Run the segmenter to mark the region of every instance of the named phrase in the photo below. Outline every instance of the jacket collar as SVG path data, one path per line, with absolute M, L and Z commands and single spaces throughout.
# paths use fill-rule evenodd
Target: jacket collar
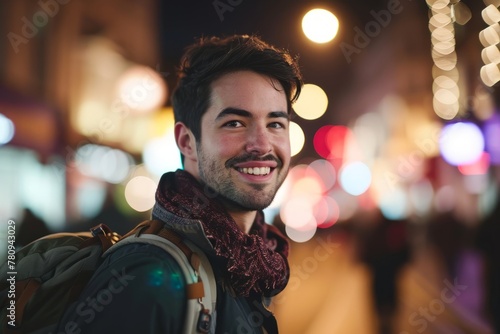
M 195 244 L 205 252 L 209 254 L 214 253 L 214 250 L 206 235 L 200 220 L 180 217 L 167 210 L 157 203 L 155 203 L 152 213 L 152 218 L 164 222 L 166 226 L 189 240 Z

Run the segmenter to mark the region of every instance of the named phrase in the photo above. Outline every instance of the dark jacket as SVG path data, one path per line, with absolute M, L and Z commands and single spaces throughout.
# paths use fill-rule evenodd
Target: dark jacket
M 57 333 L 166 333 L 179 334 L 183 332 L 184 314 L 186 307 L 185 279 L 179 266 L 170 254 L 151 244 L 132 244 L 121 247 L 109 255 L 93 276 L 80 297 L 68 310 L 61 321 Z M 223 261 L 215 256 L 212 246 L 206 237 L 201 224 L 198 220 L 185 219 L 174 215 L 161 207 L 155 206 L 152 218 L 161 220 L 172 229 L 191 241 L 204 251 L 210 261 L 217 280 L 216 333 L 264 333 L 263 326 L 269 334 L 277 333 L 276 318 L 263 306 L 263 296 L 236 297 L 227 283 Z

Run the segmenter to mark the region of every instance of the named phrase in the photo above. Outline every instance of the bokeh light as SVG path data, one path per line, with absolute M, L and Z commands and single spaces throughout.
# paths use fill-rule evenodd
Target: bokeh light
M 118 96 L 130 109 L 132 111 L 139 113 L 144 113 L 153 111 L 161 107 L 165 100 L 167 95 L 167 87 L 165 82 L 157 72 L 146 66 L 139 65 L 135 65 L 123 73 L 117 84 Z
M 434 79 L 433 84 L 433 92 L 436 94 L 440 89 L 449 91 L 449 92 L 453 94 L 453 96 L 458 97 L 459 95 L 459 90 L 457 81 L 452 78 L 452 77 L 445 75 L 442 74 L 440 75 Z
M 319 198 L 324 191 L 324 187 L 321 181 L 318 176 L 314 175 L 311 175 L 300 178 L 293 183 L 290 196 L 298 196 L 307 195 L 309 200 L 314 204 Z
M 153 180 L 145 176 L 136 176 L 130 180 L 127 184 L 125 188 L 125 197 L 128 204 L 135 210 L 139 212 L 143 212 L 151 209 L 155 202 L 155 193 L 157 185 Z
M 326 190 L 330 189 L 335 185 L 336 179 L 336 171 L 333 165 L 327 160 L 319 159 L 314 161 L 309 164 L 306 170 L 306 174 L 308 175 L 312 172 L 319 177 L 321 183 Z
M 447 54 L 443 54 L 438 51 L 435 48 L 431 53 L 431 55 L 434 61 L 434 65 L 439 68 L 445 71 L 448 71 L 457 66 L 457 56 L 455 52 L 454 52 Z
M 484 47 L 489 47 L 487 46 L 498 44 L 500 41 L 500 26 L 498 23 L 494 23 L 483 30 L 479 33 L 479 37 L 480 41 Z
M 155 134 L 145 145 L 142 151 L 142 157 L 146 168 L 150 173 L 159 178 L 162 175 L 167 172 L 174 171 L 182 168 L 182 164 L 179 150 L 175 141 L 174 130 L 174 126 L 175 122 L 173 113 L 173 109 L 171 107 L 162 109 L 162 112 L 156 114 L 155 121 L 152 125 L 153 126 L 152 133 Z
M 127 153 L 121 150 L 99 145 L 91 144 L 87 144 L 78 148 L 75 155 L 75 163 L 78 169 L 82 174 L 102 180 L 116 185 L 126 179 L 129 174 L 134 161 L 132 157 Z
M 320 156 L 326 159 L 344 159 L 345 147 L 348 136 L 351 137 L 352 133 L 350 129 L 344 126 L 325 125 L 316 131 L 313 140 L 313 144 L 316 151 Z
M 439 212 L 447 212 L 452 211 L 456 204 L 456 196 L 455 198 L 456 191 L 451 185 L 446 185 L 439 188 L 436 192 L 434 199 L 434 205 L 435 209 Z
M 353 129 L 353 135 L 365 159 L 372 160 L 376 158 L 379 148 L 384 145 L 387 134 L 386 125 L 382 116 L 377 112 L 367 112 L 356 119 Z
M 433 27 L 436 28 L 443 27 L 452 23 L 452 22 L 451 18 L 447 15 L 443 13 L 436 13 L 430 18 L 429 23 L 431 25 L 430 29 L 432 32 Z
M 347 142 L 351 135 L 351 130 L 344 126 L 333 126 L 329 131 L 327 135 L 326 141 L 328 145 L 330 151 L 329 158 L 332 159 L 345 159 L 345 153 Z
M 293 106 L 293 108 L 297 115 L 304 119 L 308 120 L 312 120 L 317 119 L 322 116 L 325 112 L 327 108 L 328 104 L 328 99 L 327 95 L 322 88 L 316 85 L 312 84 L 305 84 L 302 89 L 300 95 L 298 99 Z
M 483 217 L 490 215 L 496 207 L 500 196 L 499 186 L 497 182 L 488 182 L 488 186 L 484 192 L 478 196 L 478 208 L 479 214 Z
M 428 0 L 432 15 L 429 19 L 429 29 L 431 32 L 431 39 L 432 47 L 431 54 L 433 61 L 433 108 L 437 116 L 446 120 L 450 120 L 456 117 L 460 111 L 461 107 L 459 101 L 460 95 L 458 83 L 458 76 L 456 71 L 458 58 L 456 52 L 455 27 L 455 23 L 464 25 L 470 18 L 470 11 L 467 6 L 454 6 L 452 12 L 448 1 L 436 1 L 430 4 Z
M 486 8 L 482 10 L 481 14 L 483 19 L 488 25 L 492 25 L 500 21 L 500 13 L 498 9 L 495 5 L 491 4 L 489 4 Z
M 483 136 L 480 129 L 473 123 L 458 122 L 453 124 L 449 124 L 443 127 L 439 141 L 440 152 L 445 160 L 450 164 L 455 166 L 472 163 L 479 159 L 484 149 L 485 144 Z
M 500 19 L 500 13 L 497 7 L 498 5 L 485 1 L 487 7 L 483 9 L 481 13 L 484 22 L 489 26 L 479 33 L 479 40 L 484 47 L 481 53 L 481 57 L 485 65 L 480 68 L 480 77 L 484 84 L 490 87 L 494 86 L 500 79 L 500 71 L 499 67 L 500 59 L 500 52 L 498 48 L 498 44 L 500 41 L 500 26 L 498 22 Z
M 490 156 L 487 152 L 483 152 L 479 158 L 475 161 L 469 164 L 460 165 L 458 166 L 458 170 L 464 175 L 485 175 L 487 172 L 490 166 Z
M 464 26 L 468 22 L 471 20 L 472 16 L 472 12 L 468 5 L 467 5 L 463 2 L 455 2 L 457 3 L 453 3 L 453 15 L 454 23 Z
M 315 133 L 313 138 L 313 142 L 314 148 L 318 155 L 319 155 L 324 158 L 328 158 L 330 155 L 330 149 L 327 140 L 328 132 L 334 127 L 331 125 L 325 125 L 318 129 Z
M 86 219 L 90 219 L 98 215 L 102 208 L 106 198 L 106 187 L 104 183 L 93 180 L 89 180 L 79 185 L 76 192 L 76 196 L 77 200 L 75 202 L 78 208 L 78 212 Z
M 439 88 L 435 93 L 435 99 L 437 99 L 439 103 L 440 103 L 444 105 L 452 105 L 458 101 L 458 96 L 459 95 L 455 93 L 453 88 L 445 89 Z M 458 89 L 456 89 L 456 92 L 458 93 Z
M 314 205 L 321 199 L 324 190 L 324 186 L 318 174 L 313 170 L 308 169 L 308 165 L 297 165 L 292 170 L 293 181 L 288 194 L 288 201 L 299 199 L 304 202 L 306 202 L 309 209 L 312 213 Z
M 338 205 L 339 209 L 339 216 L 338 221 L 345 221 L 353 217 L 359 208 L 358 198 L 354 196 L 347 193 L 339 188 L 335 188 L 328 193 L 328 196 L 335 200 Z
M 282 188 L 278 192 L 277 196 L 279 195 L 283 204 L 280 208 L 279 215 L 286 227 L 286 232 L 291 239 L 297 242 L 304 242 L 310 239 L 314 234 L 317 228 L 326 228 L 333 225 L 339 220 L 340 212 L 339 206 L 334 198 L 325 193 L 334 185 L 335 179 L 334 169 L 328 161 L 319 159 L 309 164 L 300 164 L 292 168 Z M 282 192 L 284 186 L 287 189 Z M 327 180 L 326 185 L 323 180 Z
M 435 96 L 433 99 L 433 107 L 435 112 L 437 116 L 444 120 L 451 120 L 455 118 L 458 114 L 460 109 L 460 104 L 459 106 L 458 98 L 455 98 L 447 103 L 442 102 L 441 98 L 444 96 L 438 97 Z M 447 96 L 450 97 L 450 95 Z
M 382 213 L 385 218 L 392 220 L 399 220 L 407 218 L 409 214 L 409 204 L 408 197 L 405 191 L 399 188 L 396 188 L 389 192 L 384 193 L 381 197 L 379 201 L 379 206 Z
M 15 132 L 15 127 L 13 122 L 8 118 L 2 114 L 0 114 L 0 145 L 2 145 L 6 144 L 10 142 L 14 136 Z
M 133 163 L 133 160 L 131 156 L 125 152 L 118 149 L 109 149 L 103 156 L 100 162 L 101 168 L 100 176 L 104 181 L 115 184 L 122 182 L 127 176 Z
M 482 59 L 485 64 L 490 63 L 500 63 L 500 51 L 495 44 L 487 47 L 482 50 L 481 55 Z
M 338 31 L 339 27 L 339 22 L 336 16 L 328 10 L 316 8 L 311 10 L 305 14 L 302 20 L 302 27 L 303 31 L 307 38 L 316 43 L 326 43 L 334 39 Z
M 448 0 L 426 0 L 427 3 L 434 14 L 437 13 L 446 13 L 450 11 L 448 5 L 450 1 Z
M 305 141 L 305 135 L 303 129 L 298 124 L 294 122 L 290 122 L 290 127 L 289 131 L 291 150 L 291 156 L 294 156 L 298 154 L 303 148 Z
M 332 226 L 339 220 L 340 214 L 340 209 L 338 204 L 335 199 L 329 196 L 324 196 L 314 205 L 313 212 L 318 228 L 327 228 Z
M 484 131 L 485 143 L 486 149 L 490 156 L 490 160 L 491 164 L 496 165 L 500 165 L 500 114 L 497 113 L 492 115 L 489 119 L 485 121 L 484 126 Z
M 361 162 L 352 162 L 343 166 L 340 172 L 340 183 L 343 189 L 348 193 L 355 196 L 358 196 L 366 192 L 371 184 L 372 178 L 371 172 L 367 165 Z
M 433 202 L 434 192 L 431 182 L 427 178 L 413 184 L 409 188 L 409 200 L 415 213 L 419 215 L 423 216 L 427 214 L 431 211 Z
M 272 202 L 269 206 L 268 208 L 272 210 L 281 208 L 281 207 L 288 197 L 291 189 L 292 187 L 293 182 L 292 178 L 293 178 L 291 171 L 290 171 L 285 180 L 281 186 L 276 193 L 274 198 Z
M 146 167 L 149 172 L 158 177 L 167 172 L 176 170 L 182 168 L 180 153 L 174 139 L 173 134 L 169 133 L 162 137 L 153 139 L 148 142 L 144 148 L 143 153 L 143 160 Z
M 312 220 L 308 222 L 307 223 L 304 228 L 300 229 L 296 229 L 290 226 L 286 225 L 285 228 L 285 232 L 290 240 L 291 240 L 298 243 L 304 243 L 312 239 L 315 234 L 317 230 L 317 226 L 315 222 Z
M 478 195 L 486 191 L 489 181 L 488 175 L 484 174 L 474 174 L 472 175 L 465 175 L 464 178 L 464 187 L 468 193 L 475 195 Z
M 481 87 L 476 88 L 474 96 L 472 101 L 473 105 L 472 106 L 472 110 L 477 118 L 482 121 L 487 120 L 493 116 L 495 112 L 495 104 L 494 99 L 491 92 L 487 90 L 484 86 L 479 86 Z
M 289 226 L 297 230 L 307 229 L 308 225 L 311 221 L 315 221 L 313 211 L 313 207 L 314 203 L 306 196 L 299 196 L 292 198 L 285 203 L 280 212 L 280 216 L 285 225 Z
M 481 67 L 480 72 L 480 76 L 482 80 L 487 86 L 491 87 L 497 83 L 500 79 L 500 70 L 498 66 L 498 64 L 493 63 L 489 63 Z

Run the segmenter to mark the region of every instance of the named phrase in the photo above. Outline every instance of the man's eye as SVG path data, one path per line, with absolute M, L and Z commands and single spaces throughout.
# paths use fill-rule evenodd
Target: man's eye
M 271 128 L 280 129 L 284 129 L 286 128 L 285 124 L 284 124 L 280 122 L 272 122 L 274 123 L 270 123 L 269 126 Z
M 230 121 L 225 123 L 224 126 L 225 127 L 241 127 L 242 125 L 243 124 L 239 121 L 233 120 L 235 121 Z

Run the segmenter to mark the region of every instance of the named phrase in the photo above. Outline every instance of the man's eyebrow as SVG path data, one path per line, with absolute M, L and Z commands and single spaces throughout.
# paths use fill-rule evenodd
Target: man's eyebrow
M 249 111 L 241 109 L 229 107 L 224 109 L 214 118 L 217 120 L 229 115 L 234 115 L 251 118 L 253 116 L 252 115 Z
M 217 115 L 215 119 L 217 120 L 229 115 L 235 115 L 248 118 L 252 118 L 254 116 L 249 111 L 242 109 L 241 109 L 229 107 L 224 109 Z M 279 111 L 268 112 L 268 118 L 284 118 L 288 120 L 290 119 L 290 115 L 287 112 Z
M 269 118 L 284 118 L 288 120 L 290 120 L 290 116 L 289 113 L 281 111 L 273 111 L 275 112 L 270 112 L 268 115 Z

